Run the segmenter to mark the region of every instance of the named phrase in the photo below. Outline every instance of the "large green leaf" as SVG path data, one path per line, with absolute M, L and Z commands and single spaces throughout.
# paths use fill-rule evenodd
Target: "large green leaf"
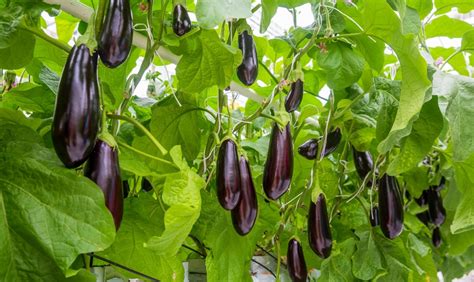
M 0 68 L 5 69 L 18 69 L 26 65 L 30 62 L 33 57 L 33 53 L 35 44 L 35 38 L 32 34 L 27 32 L 23 30 L 18 30 L 13 38 L 10 42 L 10 44 L 8 47 L 0 49 Z
M 461 50 L 465 51 L 469 51 L 472 53 L 474 53 L 474 30 L 470 30 L 470 31 L 465 32 L 462 37 L 461 48 Z
M 465 32 L 473 29 L 473 26 L 466 22 L 461 20 L 449 17 L 445 15 L 440 17 L 436 18 L 430 22 L 425 27 L 425 35 L 429 38 L 433 37 L 442 36 L 452 38 L 461 38 Z
M 40 145 L 40 137 L 31 129 L 15 123 L 2 121 L 0 128 L 0 169 L 2 173 L 0 177 L 0 216 L 2 220 L 0 226 L 0 281 L 63 281 L 66 275 L 74 275 L 67 271 L 79 254 L 104 250 L 113 242 L 115 233 L 112 217 L 105 206 L 103 193 L 93 182 L 86 178 L 78 175 L 73 171 L 64 168 L 52 151 Z
M 333 251 L 332 255 L 329 258 L 325 259 L 321 265 L 321 276 L 319 280 L 320 281 L 334 282 L 339 281 L 357 281 L 352 274 L 351 267 L 351 258 L 354 252 L 355 248 L 355 240 L 351 238 L 343 242 L 337 247 L 339 249 Z
M 214 30 L 202 30 L 202 31 L 186 39 L 188 43 L 194 46 L 192 51 L 185 53 L 180 60 L 177 66 L 176 72 L 179 83 L 179 89 L 184 92 L 191 93 L 198 93 L 207 88 L 216 85 L 223 89 L 229 86 L 232 77 L 237 67 L 241 62 L 242 58 L 241 53 L 238 49 L 225 44 L 221 41 Z
M 262 13 L 260 25 L 260 33 L 264 33 L 268 28 L 271 22 L 271 21 L 277 10 L 278 6 L 277 0 L 262 0 Z
M 247 18 L 252 15 L 251 8 L 251 0 L 228 0 L 224 1 L 218 0 L 198 0 L 196 7 L 196 16 L 201 27 L 208 29 L 211 29 L 218 25 L 223 21 L 227 19 L 236 18 Z
M 455 0 L 457 1 L 449 0 L 436 0 L 434 1 L 437 12 L 438 13 L 445 13 L 449 12 L 452 8 L 457 8 L 459 13 L 467 13 L 473 10 L 474 8 L 474 3 L 470 0 Z
M 360 239 L 356 245 L 356 250 L 352 257 L 352 262 L 353 266 L 352 269 L 354 276 L 360 279 L 365 280 L 370 280 L 376 275 L 378 271 L 383 269 L 382 262 L 382 256 L 374 241 L 372 232 L 371 230 L 363 232 L 358 232 L 357 235 Z
M 31 83 L 24 83 L 4 94 L 2 102 L 19 108 L 25 111 L 35 112 L 36 113 L 43 114 L 47 117 L 51 117 L 52 115 L 55 102 L 55 96 L 50 90 L 45 87 L 35 85 Z
M 474 152 L 470 157 L 462 161 L 455 161 L 453 165 L 454 166 L 456 183 L 458 190 L 463 194 L 458 204 L 454 218 L 450 228 L 453 234 L 469 231 L 474 229 L 474 191 L 472 187 L 474 187 Z

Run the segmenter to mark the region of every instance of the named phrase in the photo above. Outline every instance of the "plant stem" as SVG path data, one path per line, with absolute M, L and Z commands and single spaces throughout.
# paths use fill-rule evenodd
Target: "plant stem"
M 281 260 L 280 247 L 280 243 L 279 238 L 277 238 L 275 243 L 277 251 L 277 262 L 276 277 L 276 281 L 279 282 L 280 280 L 280 274 Z
M 71 48 L 69 45 L 51 37 L 46 34 L 41 30 L 37 28 L 34 28 L 23 25 L 19 25 L 18 28 L 27 31 L 59 48 L 63 50 L 68 53 L 70 52 Z
M 136 120 L 130 117 L 120 115 L 112 114 L 107 114 L 108 117 L 117 120 L 123 120 L 133 124 L 136 127 L 146 135 L 150 140 L 160 151 L 163 155 L 167 154 L 167 151 L 151 133 L 140 123 Z
M 121 141 L 117 141 L 118 144 L 122 147 L 124 147 L 136 153 L 151 159 L 173 166 L 177 168 L 175 164 L 169 161 L 154 156 L 137 149 Z
M 147 279 L 150 279 L 151 281 L 155 281 L 159 282 L 160 280 L 157 279 L 142 273 L 125 266 L 115 262 L 103 257 L 99 256 L 95 254 L 89 253 L 88 256 L 93 257 L 108 263 L 111 265 L 121 268 L 125 270 L 134 274 L 139 275 Z
M 444 67 L 453 57 L 462 52 L 462 50 L 460 49 L 458 50 L 457 50 L 446 58 L 446 59 L 440 67 L 440 69 L 441 71 Z
M 99 0 L 99 5 L 96 13 L 95 26 L 95 31 L 96 39 L 98 40 L 99 35 L 101 31 L 103 22 L 104 21 L 105 11 L 108 5 L 108 1 L 106 0 Z

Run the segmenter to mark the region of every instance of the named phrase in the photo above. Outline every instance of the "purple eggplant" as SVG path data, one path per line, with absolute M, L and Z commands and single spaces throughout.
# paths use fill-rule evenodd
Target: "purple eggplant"
M 280 129 L 278 124 L 274 123 L 272 130 L 263 177 L 263 188 L 268 198 L 275 200 L 277 199 L 287 191 L 290 185 L 293 171 L 293 147 L 290 127 L 288 123 L 284 128 Z
M 244 84 L 248 86 L 252 85 L 255 81 L 257 77 L 258 73 L 258 59 L 255 44 L 252 35 L 247 32 L 249 31 L 244 31 L 238 35 L 238 41 L 239 49 L 242 51 L 243 59 L 242 63 L 238 66 L 237 75 L 240 81 Z
M 217 194 L 220 204 L 224 209 L 231 210 L 237 206 L 240 196 L 241 190 L 241 186 L 239 164 L 239 157 L 237 151 L 237 146 L 234 141 L 230 139 L 225 139 L 222 143 L 219 150 L 217 162 Z
M 379 210 L 377 206 L 373 206 L 370 212 L 370 217 L 369 215 L 370 221 L 370 225 L 374 227 L 379 225 Z
M 285 106 L 286 111 L 290 113 L 296 110 L 299 106 L 301 102 L 303 97 L 304 83 L 299 79 L 296 80 L 296 81 L 291 84 L 291 88 L 287 96 L 286 95 Z
M 307 269 L 303 252 L 303 250 L 299 241 L 293 238 L 288 242 L 287 261 L 288 270 L 291 280 L 294 282 L 305 282 L 307 279 Z
M 94 149 L 89 158 L 84 170 L 84 175 L 96 183 L 103 191 L 105 199 L 105 204 L 113 216 L 116 228 L 118 230 L 120 226 L 123 214 L 123 192 L 118 156 L 118 150 L 100 139 L 96 143 Z
M 313 160 L 316 159 L 317 154 L 318 150 L 318 140 L 316 139 L 309 139 L 309 140 L 305 142 L 301 145 L 298 148 L 298 153 L 302 156 L 309 160 Z
M 173 29 L 174 33 L 178 36 L 181 36 L 187 33 L 191 30 L 192 26 L 192 24 L 186 8 L 180 4 L 176 4 L 174 8 L 173 13 Z
M 310 139 L 298 147 L 298 153 L 309 160 L 312 160 L 316 159 L 319 144 L 322 142 L 322 138 L 318 139 Z M 323 157 L 327 156 L 336 150 L 339 143 L 340 143 L 341 137 L 340 129 L 336 127 L 336 129 L 328 134 L 326 141 L 326 147 L 322 153 Z
M 362 152 L 357 151 L 354 147 L 352 147 L 353 155 L 354 162 L 356 170 L 359 176 L 362 180 L 372 171 L 373 167 L 373 162 L 371 154 L 368 151 Z M 371 180 L 370 179 L 367 183 L 370 187 L 371 185 Z
M 383 233 L 387 238 L 392 239 L 396 237 L 402 232 L 404 216 L 403 205 L 403 198 L 396 178 L 395 177 L 384 174 L 381 178 L 379 183 L 378 200 L 380 224 Z
M 440 193 L 435 189 L 437 188 L 433 186 L 428 189 L 427 195 L 428 207 L 431 222 L 437 226 L 439 226 L 444 223 L 444 222 L 446 218 L 446 211 L 443 205 L 442 199 Z
M 423 206 L 427 204 L 428 202 L 428 190 L 424 190 L 420 196 L 419 198 L 415 198 L 415 202 L 420 206 Z
M 258 204 L 257 200 L 253 181 L 249 165 L 247 160 L 241 155 L 239 164 L 240 178 L 241 188 L 240 199 L 236 207 L 231 211 L 231 215 L 234 227 L 238 234 L 245 235 L 249 233 L 253 227 L 257 216 Z
M 417 213 L 416 216 L 424 225 L 428 226 L 428 225 L 430 222 L 430 216 L 428 211 L 422 211 L 424 212 Z
M 441 234 L 439 227 L 437 227 L 433 229 L 432 236 L 432 242 L 433 246 L 437 248 L 441 245 L 442 241 Z
M 324 259 L 330 256 L 332 248 L 332 238 L 326 204 L 325 198 L 323 194 L 319 194 L 316 204 L 312 202 L 310 204 L 308 220 L 308 234 L 309 242 L 310 246 L 315 253 L 320 257 Z

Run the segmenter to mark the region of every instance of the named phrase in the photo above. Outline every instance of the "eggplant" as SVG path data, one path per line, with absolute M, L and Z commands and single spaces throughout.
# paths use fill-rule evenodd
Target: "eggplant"
M 435 189 L 437 188 L 433 186 L 428 189 L 427 193 L 428 209 L 430 217 L 431 222 L 437 226 L 439 226 L 444 223 L 444 222 L 446 218 L 446 211 L 443 205 L 442 199 L 440 193 Z
M 100 187 L 104 194 L 105 199 L 105 203 L 112 215 L 115 223 L 116 229 L 117 231 L 119 228 L 122 220 L 123 212 L 123 189 L 122 185 L 118 155 L 118 150 L 100 139 L 97 141 L 93 151 L 90 156 L 84 170 L 84 175 L 96 183 Z
M 372 227 L 378 226 L 379 224 L 379 210 L 377 206 L 373 206 L 370 212 L 370 217 L 369 215 L 370 221 L 370 223 Z
M 290 127 L 289 122 L 284 128 L 280 129 L 278 124 L 274 123 L 273 126 L 263 176 L 263 188 L 268 198 L 275 200 L 282 196 L 288 189 L 290 185 L 293 172 L 293 147 Z
M 129 180 L 125 180 L 122 182 L 123 192 L 123 198 L 127 198 L 130 193 L 130 187 L 128 181 Z
M 239 164 L 240 178 L 241 188 L 240 197 L 239 201 L 237 205 L 231 212 L 231 214 L 233 225 L 238 234 L 245 235 L 249 233 L 253 227 L 257 216 L 258 204 L 255 190 L 250 168 L 248 162 L 245 157 L 241 156 Z
M 324 149 L 323 156 L 323 157 L 328 155 L 335 151 L 340 142 L 342 137 L 341 132 L 339 128 L 337 128 L 329 133 L 328 134 L 326 140 L 326 145 Z
M 91 51 L 86 45 L 82 44 L 72 48 L 63 71 L 59 86 L 52 125 L 52 142 L 57 155 L 66 167 L 71 168 L 76 168 L 85 162 L 93 149 L 98 135 L 100 117 L 99 98 L 99 93 L 97 73 L 97 54 L 91 55 Z
M 307 269 L 304 256 L 303 250 L 299 241 L 294 238 L 291 238 L 288 244 L 287 259 L 287 265 L 290 278 L 294 282 L 305 282 L 307 279 Z
M 176 4 L 174 8 L 173 13 L 173 29 L 174 33 L 178 36 L 181 36 L 187 33 L 191 30 L 192 24 L 186 8 L 180 4 Z
M 428 190 L 423 190 L 423 191 L 419 198 L 415 198 L 415 202 L 420 206 L 425 206 L 428 202 Z
M 372 171 L 373 167 L 373 162 L 371 154 L 368 151 L 362 152 L 356 150 L 355 147 L 352 147 L 353 155 L 354 162 L 356 170 L 359 176 L 362 180 Z M 369 186 L 371 186 L 371 182 L 370 180 L 367 182 Z
M 243 31 L 238 37 L 238 42 L 239 48 L 242 52 L 243 58 L 242 63 L 238 66 L 237 71 L 237 75 L 240 81 L 244 84 L 248 86 L 252 85 L 255 81 L 257 77 L 258 73 L 258 59 L 256 51 L 256 47 L 252 36 L 247 31 Z
M 152 185 L 146 178 L 142 178 L 141 186 L 142 190 L 144 190 L 146 192 L 152 191 L 153 190 L 153 186 Z
M 317 154 L 318 150 L 318 140 L 316 139 L 309 139 L 309 140 L 305 142 L 301 145 L 298 148 L 298 153 L 302 156 L 309 160 L 313 160 L 316 159 Z
M 309 242 L 310 246 L 315 253 L 320 257 L 324 259 L 330 256 L 332 248 L 332 238 L 326 204 L 325 198 L 323 194 L 319 194 L 316 204 L 313 202 L 311 202 L 309 210 L 308 223 L 308 234 Z
M 133 36 L 133 23 L 129 0 L 110 0 L 102 27 L 100 33 L 98 43 L 98 50 L 100 58 L 104 65 L 110 68 L 115 68 L 122 64 L 128 57 L 131 51 Z
M 441 234 L 439 227 L 437 227 L 433 229 L 432 236 L 432 242 L 433 246 L 437 248 L 441 245 L 442 241 Z
M 422 211 L 424 212 L 417 213 L 416 216 L 425 226 L 429 226 L 428 225 L 430 222 L 430 216 L 428 211 Z
M 296 110 L 299 106 L 301 102 L 303 97 L 304 83 L 299 79 L 296 80 L 296 81 L 291 84 L 291 88 L 285 100 L 285 108 L 288 113 L 290 113 Z
M 240 196 L 241 190 L 241 186 L 239 164 L 239 159 L 237 151 L 237 146 L 232 139 L 227 139 L 222 142 L 219 150 L 217 162 L 217 193 L 218 199 L 222 207 L 227 210 L 232 210 L 237 206 Z
M 384 174 L 381 178 L 379 184 L 378 200 L 379 212 L 380 225 L 383 233 L 387 238 L 392 239 L 396 237 L 402 232 L 404 215 L 403 206 L 403 198 L 399 188 L 398 182 L 395 177 Z

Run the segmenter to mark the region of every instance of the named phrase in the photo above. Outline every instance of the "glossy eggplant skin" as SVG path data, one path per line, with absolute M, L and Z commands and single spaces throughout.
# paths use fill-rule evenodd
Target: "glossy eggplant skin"
M 336 150 L 340 142 L 342 137 L 341 132 L 339 128 L 337 128 L 329 133 L 328 134 L 326 140 L 326 146 L 324 149 L 323 156 L 326 156 L 330 154 Z
M 241 189 L 241 185 L 239 163 L 239 157 L 237 151 L 237 146 L 232 139 L 227 139 L 222 142 L 219 150 L 217 162 L 217 196 L 222 207 L 227 210 L 233 210 L 237 205 L 240 197 Z
M 52 126 L 52 139 L 54 148 L 58 156 L 67 168 L 72 168 L 77 167 L 84 163 L 93 149 L 98 135 L 100 117 L 99 98 L 99 93 L 97 73 L 97 54 L 91 55 L 89 48 L 84 44 L 73 47 L 69 55 L 65 66 L 63 72 L 59 86 Z
M 432 243 L 434 247 L 438 248 L 441 244 L 442 242 L 441 233 L 439 229 L 439 227 L 437 227 L 433 229 L 432 236 Z
M 110 68 L 115 68 L 122 64 L 128 57 L 132 47 L 133 31 L 133 23 L 129 0 L 110 0 L 99 37 L 98 44 L 98 50 L 100 58 L 104 65 Z
M 187 33 L 191 30 L 192 26 L 192 24 L 186 8 L 180 4 L 176 4 L 174 8 L 173 13 L 173 29 L 174 33 L 178 36 L 181 36 Z
M 302 156 L 309 160 L 313 160 L 316 159 L 317 154 L 318 150 L 318 140 L 316 139 L 309 139 L 309 140 L 305 142 L 301 145 L 298 148 L 298 153 Z
M 381 178 L 379 182 L 378 200 L 380 225 L 383 233 L 387 238 L 392 239 L 396 237 L 402 232 L 404 216 L 403 205 L 403 198 L 396 178 L 385 174 Z
M 238 203 L 236 207 L 231 211 L 231 215 L 234 228 L 238 234 L 243 236 L 249 233 L 253 227 L 257 217 L 258 205 L 256 194 L 250 168 L 248 162 L 242 155 L 239 162 L 240 179 L 241 187 L 240 198 Z
M 287 261 L 287 265 L 290 278 L 294 282 L 305 282 L 307 279 L 307 269 L 303 252 L 303 250 L 299 241 L 293 238 L 288 242 Z
M 375 207 L 372 207 L 369 218 L 370 218 L 370 223 L 372 227 L 378 226 L 379 224 L 379 210 L 377 206 L 373 206 Z
M 446 218 L 446 211 L 443 205 L 442 199 L 440 194 L 436 189 L 436 187 L 431 186 L 427 191 L 428 210 L 429 212 L 431 222 L 437 226 L 439 226 L 444 223 L 444 222 Z
M 237 71 L 237 75 L 240 81 L 244 84 L 248 86 L 252 85 L 255 81 L 257 77 L 258 73 L 258 59 L 255 44 L 252 36 L 247 31 L 243 31 L 238 37 L 238 41 L 239 49 L 242 51 L 243 59 L 242 63 L 238 66 Z
M 289 123 L 282 129 L 279 128 L 278 124 L 274 123 L 272 130 L 268 152 L 263 175 L 263 188 L 268 198 L 275 200 L 282 196 L 288 189 L 290 185 L 293 172 L 293 147 L 290 127 Z
M 93 151 L 90 156 L 84 170 L 84 175 L 96 183 L 103 191 L 105 199 L 105 204 L 113 216 L 116 228 L 118 230 L 122 221 L 123 211 L 123 188 L 120 173 L 120 169 L 118 157 L 118 150 L 112 147 L 105 142 L 99 139 L 97 141 Z
M 288 113 L 290 113 L 296 110 L 299 106 L 303 98 L 304 84 L 300 79 L 297 79 L 296 81 L 291 84 L 291 88 L 285 100 L 285 108 Z
M 373 162 L 372 157 L 370 153 L 366 151 L 364 152 L 357 151 L 354 147 L 352 147 L 353 155 L 354 162 L 356 170 L 359 176 L 362 180 L 372 171 L 373 167 Z
M 319 194 L 316 204 L 312 202 L 310 204 L 308 220 L 308 234 L 309 242 L 310 246 L 315 253 L 320 257 L 324 259 L 330 256 L 332 248 L 332 238 L 326 204 L 325 198 L 323 194 Z
M 424 212 L 417 213 L 416 216 L 425 226 L 429 226 L 428 225 L 430 222 L 430 216 L 428 211 L 422 211 Z

